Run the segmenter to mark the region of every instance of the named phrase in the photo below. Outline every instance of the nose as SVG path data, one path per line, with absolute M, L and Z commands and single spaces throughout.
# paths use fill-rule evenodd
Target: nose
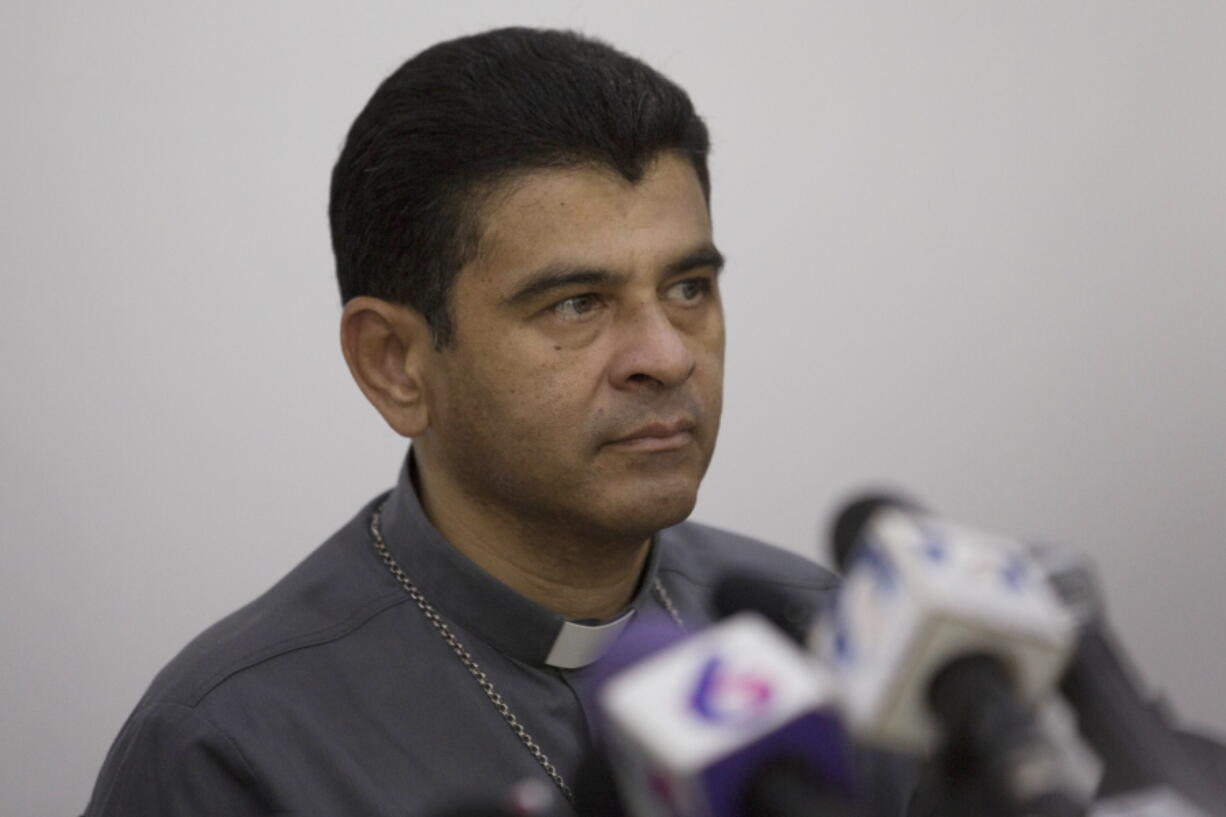
M 619 345 L 610 374 L 616 388 L 631 390 L 671 388 L 684 383 L 694 371 L 695 359 L 686 334 L 673 323 L 662 306 L 656 303 L 637 310 L 634 319 L 626 322 L 621 328 Z

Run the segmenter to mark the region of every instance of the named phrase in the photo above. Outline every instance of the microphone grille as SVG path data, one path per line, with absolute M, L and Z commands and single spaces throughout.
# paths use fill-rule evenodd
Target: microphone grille
M 840 571 L 845 572 L 862 536 L 864 529 L 875 514 L 888 508 L 896 508 L 909 511 L 919 511 L 919 505 L 898 495 L 883 492 L 879 493 L 867 493 L 845 504 L 835 518 L 831 528 L 831 549 L 834 562 Z

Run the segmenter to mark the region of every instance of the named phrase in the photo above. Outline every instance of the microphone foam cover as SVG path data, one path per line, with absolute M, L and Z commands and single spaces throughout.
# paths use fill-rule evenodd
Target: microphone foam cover
M 897 508 L 913 511 L 919 510 L 919 506 L 899 496 L 886 493 L 869 493 L 845 504 L 835 519 L 831 527 L 831 551 L 836 566 L 842 573 L 846 571 L 865 527 L 876 513 L 887 508 Z
M 755 612 L 765 617 L 796 643 L 803 645 L 817 616 L 816 599 L 807 600 L 794 593 L 785 592 L 775 583 L 758 577 L 742 575 L 728 575 L 718 584 L 713 595 L 713 603 L 716 611 L 721 618 L 726 618 L 745 611 Z

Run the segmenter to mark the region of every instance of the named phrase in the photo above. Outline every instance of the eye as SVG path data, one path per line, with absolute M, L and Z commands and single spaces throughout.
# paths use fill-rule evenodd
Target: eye
M 552 307 L 554 314 L 559 318 L 565 321 L 581 321 L 596 311 L 602 304 L 600 296 L 589 293 L 570 297 L 558 303 Z
M 699 302 L 713 290 L 713 280 L 702 276 L 701 278 L 691 278 L 683 280 L 671 285 L 666 291 L 666 295 L 669 299 L 687 304 L 693 304 Z

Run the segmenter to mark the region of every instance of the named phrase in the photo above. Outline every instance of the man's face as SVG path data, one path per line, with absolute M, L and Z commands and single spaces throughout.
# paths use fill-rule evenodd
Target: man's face
M 717 281 L 721 259 L 713 244 L 708 209 L 695 172 L 687 159 L 663 153 L 636 184 L 601 166 L 531 172 L 499 187 L 484 209 L 478 256 L 458 272 L 451 301 L 456 331 L 452 345 L 433 354 L 429 366 L 429 428 L 416 442 L 430 467 L 440 467 L 472 501 L 513 521 L 583 536 L 644 537 L 687 517 L 713 452 L 721 412 L 724 326 Z

